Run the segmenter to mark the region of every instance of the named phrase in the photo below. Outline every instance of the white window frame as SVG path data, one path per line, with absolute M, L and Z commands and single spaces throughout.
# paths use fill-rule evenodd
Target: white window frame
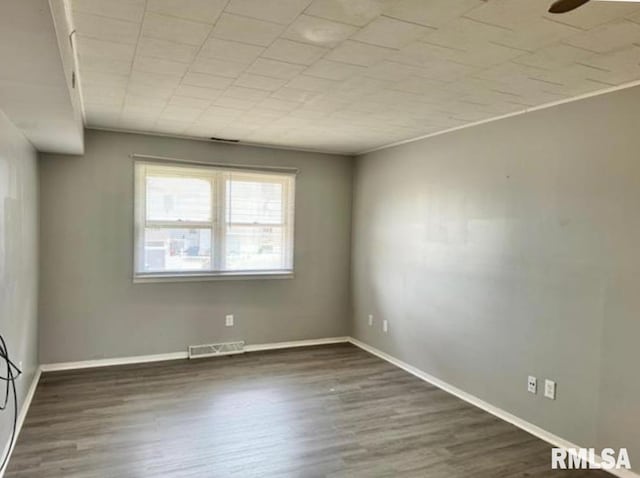
M 271 171 L 263 169 L 224 167 L 199 163 L 135 160 L 134 165 L 134 249 L 133 282 L 162 282 L 243 279 L 279 279 L 294 278 L 294 247 L 295 189 L 295 172 Z M 286 235 L 284 239 L 286 268 L 271 270 L 224 270 L 225 251 L 228 225 L 225 217 L 226 209 L 226 181 L 231 175 L 245 177 L 253 181 L 278 182 L 282 184 L 284 217 L 282 223 L 277 225 L 265 223 L 265 227 L 281 227 Z M 162 175 L 164 169 L 167 176 L 175 177 L 179 169 L 184 169 L 185 176 L 195 178 L 199 177 L 211 181 L 212 203 L 210 221 L 196 221 L 172 220 L 166 221 L 148 220 L 146 216 L 146 178 L 150 168 L 155 176 Z M 150 272 L 144 272 L 144 257 L 145 231 L 146 227 L 171 228 L 210 229 L 211 233 L 212 250 L 211 254 L 213 270 Z M 240 223 L 235 225 L 259 227 L 263 224 L 248 224 Z

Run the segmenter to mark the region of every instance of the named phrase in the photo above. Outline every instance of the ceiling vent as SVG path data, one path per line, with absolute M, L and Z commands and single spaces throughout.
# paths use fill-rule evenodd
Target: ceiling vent
M 230 139 L 215 137 L 210 137 L 210 140 L 213 141 L 217 142 L 234 143 L 239 143 L 239 140 L 237 139 Z
M 239 342 L 217 343 L 213 344 L 191 345 L 188 349 L 188 355 L 189 359 L 238 354 L 241 354 L 245 352 L 244 345 L 245 345 L 244 341 L 237 341 Z

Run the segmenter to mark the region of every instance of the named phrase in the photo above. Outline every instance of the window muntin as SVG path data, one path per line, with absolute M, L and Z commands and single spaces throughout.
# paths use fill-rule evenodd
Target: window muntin
M 286 173 L 230 170 L 205 166 L 177 165 L 137 162 L 135 167 L 136 181 L 136 244 L 135 277 L 248 274 L 255 273 L 291 273 L 293 269 L 293 219 L 295 175 Z

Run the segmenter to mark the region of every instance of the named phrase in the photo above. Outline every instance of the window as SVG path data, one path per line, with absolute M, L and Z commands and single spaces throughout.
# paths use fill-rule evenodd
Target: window
M 289 274 L 293 273 L 293 246 L 294 174 L 220 168 L 207 166 L 165 164 L 137 161 L 135 165 L 135 278 L 187 277 Z

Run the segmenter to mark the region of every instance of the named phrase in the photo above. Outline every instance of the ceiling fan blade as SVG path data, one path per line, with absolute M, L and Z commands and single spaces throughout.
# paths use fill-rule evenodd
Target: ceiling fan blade
M 557 0 L 550 6 L 549 12 L 557 14 L 565 13 L 573 10 L 589 2 L 591 0 Z

